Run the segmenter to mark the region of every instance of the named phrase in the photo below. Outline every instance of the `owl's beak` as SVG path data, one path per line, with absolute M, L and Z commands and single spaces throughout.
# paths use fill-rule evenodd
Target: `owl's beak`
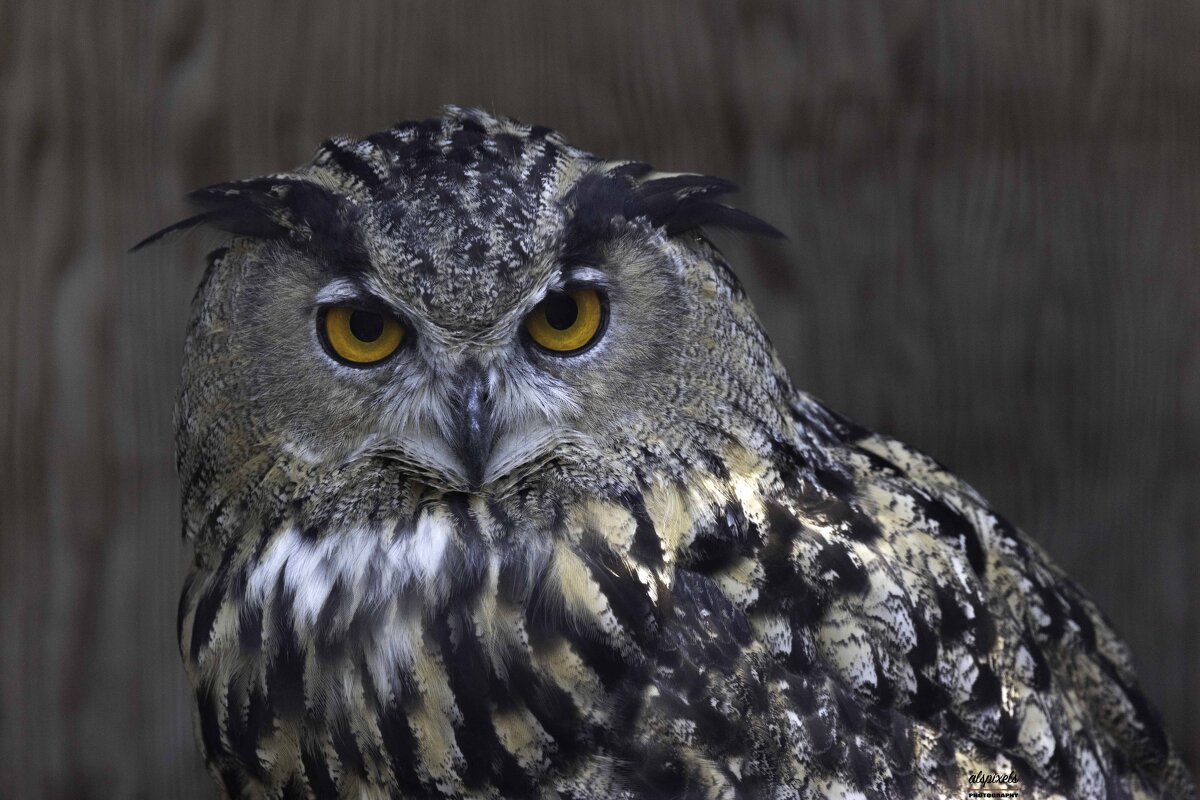
M 481 486 L 496 438 L 496 423 L 491 402 L 487 373 L 480 366 L 472 364 L 467 366 L 460 375 L 457 387 L 458 400 L 453 443 L 455 453 L 465 469 L 467 479 L 472 490 L 478 490 Z

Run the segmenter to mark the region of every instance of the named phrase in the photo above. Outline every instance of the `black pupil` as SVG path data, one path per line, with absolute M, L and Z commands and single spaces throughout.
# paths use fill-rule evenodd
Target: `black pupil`
M 353 310 L 349 319 L 349 327 L 352 334 L 359 340 L 363 342 L 374 342 L 382 335 L 385 321 L 382 315 L 362 310 Z
M 559 293 L 550 295 L 545 301 L 545 316 L 549 325 L 557 330 L 567 330 L 575 323 L 578 316 L 578 308 L 573 298 L 569 294 Z

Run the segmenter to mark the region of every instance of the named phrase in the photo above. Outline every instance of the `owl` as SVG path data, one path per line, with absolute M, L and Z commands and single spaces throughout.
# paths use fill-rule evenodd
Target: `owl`
M 211 256 L 190 314 L 176 421 L 184 535 L 195 551 L 177 615 L 180 647 L 195 700 L 197 741 L 224 798 L 709 798 L 1005 797 L 1192 797 L 1195 790 L 1136 679 L 1128 650 L 1087 595 L 974 490 L 920 451 L 856 424 L 792 385 L 730 266 L 704 232 L 717 227 L 775 236 L 773 227 L 724 203 L 735 186 L 704 175 L 655 172 L 647 163 L 605 160 L 573 147 L 552 130 L 455 107 L 362 139 L 332 138 L 296 171 L 205 188 L 191 195 L 200 212 L 163 232 L 208 225 L 229 235 Z

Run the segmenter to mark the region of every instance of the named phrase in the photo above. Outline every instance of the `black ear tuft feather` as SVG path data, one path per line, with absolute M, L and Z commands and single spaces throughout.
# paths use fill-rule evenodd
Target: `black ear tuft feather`
M 609 234 L 614 217 L 621 217 L 627 220 L 644 219 L 672 236 L 705 227 L 733 229 L 770 237 L 783 238 L 784 234 L 769 224 L 750 214 L 720 202 L 721 198 L 736 191 L 737 186 L 728 180 L 704 175 L 682 174 L 646 179 L 652 169 L 646 164 L 632 162 L 584 177 L 574 191 L 574 211 L 567 249 L 583 250 L 591 243 Z
M 133 246 L 134 252 L 172 233 L 200 226 L 209 226 L 233 235 L 265 239 L 288 238 L 297 244 L 320 252 L 324 255 L 344 261 L 363 261 L 366 257 L 355 222 L 356 210 L 353 204 L 322 186 L 311 181 L 286 177 L 267 177 L 218 184 L 194 191 L 187 197 L 201 212 L 159 231 Z
M 624 215 L 627 219 L 646 218 L 655 226 L 663 228 L 668 235 L 675 235 L 703 227 L 719 227 L 783 239 L 783 234 L 774 227 L 750 214 L 723 204 L 720 199 L 737 191 L 738 186 L 730 181 L 712 176 L 684 174 L 642 181 L 634 186 L 625 204 Z

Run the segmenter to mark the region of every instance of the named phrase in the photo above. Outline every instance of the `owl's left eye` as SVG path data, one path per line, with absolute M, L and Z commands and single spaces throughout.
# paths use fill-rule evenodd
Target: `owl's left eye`
M 396 351 L 404 339 L 405 329 L 399 321 L 387 315 L 369 310 L 347 306 L 334 306 L 325 309 L 319 317 L 319 328 L 328 351 L 338 360 L 356 366 L 369 366 L 385 359 Z
M 533 311 L 526 320 L 525 327 L 532 341 L 544 350 L 560 355 L 574 355 L 587 349 L 603 332 L 606 315 L 605 297 L 595 288 L 582 288 L 568 292 L 551 292 Z

